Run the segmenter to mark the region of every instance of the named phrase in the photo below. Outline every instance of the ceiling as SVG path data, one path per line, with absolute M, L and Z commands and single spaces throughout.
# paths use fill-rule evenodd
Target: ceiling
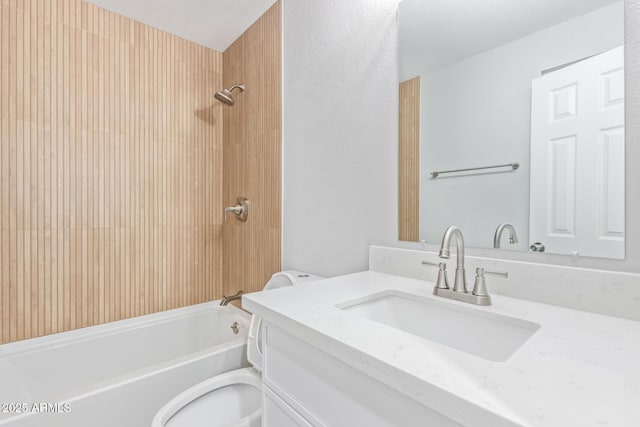
M 433 71 L 479 53 L 541 30 L 616 2 L 621 0 L 415 0 L 403 0 L 400 4 L 400 45 L 399 49 L 401 81 Z
M 271 6 L 277 0 L 84 0 L 106 9 L 156 28 L 219 51 L 223 52 Z

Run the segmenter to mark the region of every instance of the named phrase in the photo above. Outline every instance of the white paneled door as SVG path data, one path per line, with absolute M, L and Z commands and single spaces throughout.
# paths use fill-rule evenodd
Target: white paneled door
M 550 253 L 624 259 L 625 190 L 624 183 L 624 55 L 623 46 L 554 71 L 532 81 L 530 213 L 530 244 L 541 242 Z

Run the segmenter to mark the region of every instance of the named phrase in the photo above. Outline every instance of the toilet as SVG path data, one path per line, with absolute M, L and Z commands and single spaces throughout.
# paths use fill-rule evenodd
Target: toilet
M 173 398 L 160 409 L 152 421 L 152 427 L 261 427 L 262 409 L 262 383 L 261 379 L 262 355 L 257 340 L 261 324 L 261 317 L 253 315 L 251 320 L 247 343 L 247 358 L 253 367 L 239 369 L 221 374 L 197 384 Z M 274 274 L 263 289 L 268 290 L 311 282 L 323 278 L 318 276 L 291 270 Z

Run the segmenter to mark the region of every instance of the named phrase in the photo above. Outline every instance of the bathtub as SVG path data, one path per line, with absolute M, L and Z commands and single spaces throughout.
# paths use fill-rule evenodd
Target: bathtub
M 0 346 L 0 426 L 5 427 L 108 427 L 149 427 L 154 415 L 171 398 L 198 382 L 227 371 L 248 366 L 246 358 L 246 340 L 250 317 L 244 312 L 232 306 L 220 307 L 216 301 L 192 306 Z

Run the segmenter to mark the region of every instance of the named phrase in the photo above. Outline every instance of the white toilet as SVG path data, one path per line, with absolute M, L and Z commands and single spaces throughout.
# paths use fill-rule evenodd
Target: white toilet
M 206 380 L 192 387 L 175 397 L 161 408 L 152 420 L 152 427 L 261 427 L 262 405 L 261 380 L 262 356 L 256 339 L 261 325 L 260 317 L 254 315 L 251 320 L 248 336 L 247 349 L 247 359 L 254 366 L 225 373 Z M 322 277 L 291 270 L 274 274 L 263 289 L 268 290 L 315 281 Z

